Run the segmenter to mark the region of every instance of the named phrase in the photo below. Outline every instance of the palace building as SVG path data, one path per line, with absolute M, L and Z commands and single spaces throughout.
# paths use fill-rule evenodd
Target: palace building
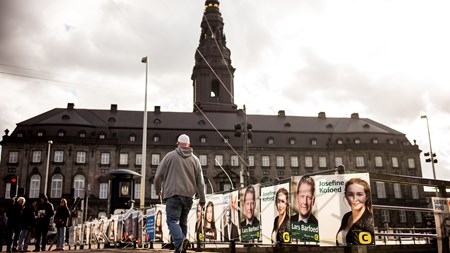
M 108 181 L 99 175 L 118 169 L 127 169 L 140 173 L 142 169 L 146 170 L 145 200 L 146 206 L 159 203 L 153 184 L 153 178 L 160 160 L 170 151 L 175 148 L 178 135 L 185 133 L 190 136 L 192 146 L 202 165 L 208 193 L 240 188 L 240 184 L 269 183 L 295 176 L 322 172 L 344 164 L 347 172 L 373 172 L 421 177 L 420 149 L 415 143 L 411 143 L 404 134 L 380 123 L 355 113 L 342 118 L 328 117 L 325 112 L 320 112 L 314 117 L 287 115 L 282 109 L 275 115 L 260 115 L 246 114 L 245 108 L 239 109 L 234 100 L 234 86 L 233 77 L 235 69 L 231 64 L 231 51 L 227 48 L 223 21 L 218 0 L 206 0 L 204 14 L 201 24 L 200 40 L 191 77 L 193 88 L 193 112 L 169 112 L 158 106 L 147 114 L 147 132 L 146 167 L 142 168 L 143 111 L 130 111 L 120 110 L 120 105 L 112 104 L 109 110 L 77 108 L 73 103 L 68 103 L 67 107 L 53 109 L 19 123 L 11 133 L 6 129 L 2 141 L 0 175 L 4 183 L 0 188 L 0 203 L 6 202 L 15 192 L 35 200 L 48 183 L 47 193 L 51 201 L 55 203 L 62 197 L 70 199 L 89 196 L 89 217 L 97 217 L 99 212 L 105 215 L 109 190 Z M 427 203 L 420 186 L 371 181 L 373 204 L 403 206 L 426 207 Z M 422 212 L 395 210 L 375 210 L 376 226 L 383 226 L 386 222 L 395 227 L 423 226 Z M 134 190 L 135 200 L 139 204 L 140 178 Z

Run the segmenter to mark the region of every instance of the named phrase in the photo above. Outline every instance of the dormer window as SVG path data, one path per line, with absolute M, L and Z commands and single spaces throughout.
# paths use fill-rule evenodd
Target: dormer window
M 131 142 L 135 142 L 136 140 L 136 136 L 134 135 L 130 135 L 129 138 L 130 143 Z
M 274 139 L 275 138 L 271 137 L 267 139 L 267 144 L 272 145 L 274 144 Z
M 358 138 L 355 138 L 354 141 L 355 144 L 360 144 L 361 142 L 362 141 Z
M 44 136 L 44 132 L 42 131 L 38 131 L 37 134 L 38 137 L 40 137 Z
M 296 143 L 296 142 L 295 138 L 290 138 L 289 141 L 290 146 L 291 145 L 295 145 Z
M 378 144 L 378 139 L 377 138 L 373 138 L 372 141 L 373 144 Z
M 340 145 L 343 144 L 343 140 L 341 139 L 337 139 L 336 143 Z
M 200 139 L 200 143 L 206 143 L 207 141 L 207 140 L 206 136 L 201 136 Z
M 105 139 L 106 138 L 106 134 L 104 133 L 100 133 L 99 135 L 99 139 Z
M 317 139 L 314 138 L 310 140 L 310 144 L 313 146 L 316 146 L 317 144 Z
M 158 135 L 154 135 L 153 138 L 153 142 L 159 142 L 160 140 L 160 136 Z
M 79 137 L 82 138 L 86 138 L 86 132 L 82 131 L 80 132 L 79 133 Z
M 58 136 L 60 137 L 64 137 L 65 136 L 65 132 L 63 130 L 59 130 L 58 132 Z

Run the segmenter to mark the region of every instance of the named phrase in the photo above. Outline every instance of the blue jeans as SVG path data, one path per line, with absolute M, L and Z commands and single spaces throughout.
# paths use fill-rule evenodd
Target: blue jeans
M 65 234 L 65 229 L 67 229 L 63 226 L 64 227 L 58 227 L 57 230 L 57 236 L 56 234 L 57 240 L 57 249 L 62 249 L 64 248 Z
M 166 221 L 174 243 L 175 247 L 175 252 L 177 252 L 177 249 L 181 243 L 186 237 L 187 231 L 187 221 L 188 215 L 193 203 L 192 197 L 178 196 L 173 196 L 166 199 L 166 214 L 167 218 Z

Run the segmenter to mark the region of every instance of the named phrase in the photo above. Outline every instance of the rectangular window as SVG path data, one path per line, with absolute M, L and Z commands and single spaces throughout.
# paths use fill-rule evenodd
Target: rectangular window
M 251 167 L 255 167 L 255 156 L 251 155 L 248 156 L 248 160 L 247 163 L 248 161 L 248 166 Z
M 390 210 L 381 210 L 381 219 L 383 223 L 390 222 L 389 211 Z
M 262 158 L 262 166 L 265 167 L 269 167 L 270 165 L 270 157 L 266 155 L 263 155 Z
M 141 185 L 140 183 L 135 183 L 134 194 L 134 199 L 140 199 Z
M 306 156 L 305 159 L 305 167 L 310 168 L 314 167 L 313 166 L 313 160 L 311 156 Z
M 254 163 L 255 165 L 254 160 L 254 156 L 253 155 L 249 155 L 248 158 L 248 166 L 253 167 L 255 166 Z
M 215 155 L 215 166 L 222 166 L 223 164 L 223 156 L 221 155 Z
M 406 211 L 402 210 L 400 210 L 399 213 L 400 222 L 402 223 L 406 223 L 407 221 Z
M 299 161 L 298 156 L 291 156 L 291 167 L 299 167 Z
M 414 169 L 415 167 L 415 162 L 414 158 L 408 158 L 407 162 L 408 160 L 408 168 L 410 169 Z
M 126 153 L 120 153 L 119 156 L 119 164 L 122 165 L 127 165 L 128 163 L 128 154 Z
M 385 183 L 383 182 L 376 182 L 377 193 L 377 197 L 380 198 L 386 198 L 386 196 Z
M 239 157 L 236 155 L 231 155 L 231 166 L 239 166 Z
M 86 152 L 82 151 L 78 151 L 76 154 L 76 163 L 82 164 L 86 163 Z
M 156 192 L 155 186 L 152 182 L 151 187 L 151 199 L 158 199 L 158 194 Z
M 366 166 L 364 164 L 364 156 L 356 156 L 356 167 L 362 167 Z
M 276 166 L 279 167 L 284 167 L 284 156 L 276 156 Z
M 326 168 L 327 166 L 327 162 L 326 157 L 322 156 L 319 156 L 319 168 Z
M 160 154 L 152 154 L 151 159 L 151 165 L 152 165 L 156 166 L 160 164 Z
M 412 187 L 411 185 L 412 197 L 414 199 L 419 199 L 419 193 L 418 186 L 414 185 Z
M 383 163 L 382 156 L 375 156 L 375 167 L 383 167 Z
M 11 183 L 9 182 L 5 184 L 5 199 L 9 199 L 11 198 L 10 194 L 11 196 Z
M 335 167 L 338 167 L 339 165 L 343 165 L 343 158 L 339 156 L 336 156 L 335 159 Z
M 402 198 L 401 187 L 402 186 L 398 183 L 395 183 L 393 184 L 394 188 L 394 192 L 395 198 L 399 199 Z
M 135 156 L 136 159 L 135 164 L 138 165 L 142 165 L 142 154 L 136 154 L 136 158 Z
M 108 195 L 108 183 L 100 183 L 99 186 L 99 199 L 107 199 Z
M 18 163 L 18 151 L 11 151 L 9 154 L 9 158 L 8 162 L 10 163 L 14 163 L 14 164 Z
M 54 154 L 54 162 L 57 163 L 62 163 L 64 160 L 64 152 L 62 151 L 55 151 Z
M 207 166 L 207 155 L 199 155 L 199 158 L 201 166 Z
M 32 156 L 32 162 L 35 163 L 40 163 L 41 161 L 41 153 L 43 152 L 39 151 L 33 151 Z
M 422 213 L 419 211 L 415 211 L 415 219 L 416 223 L 421 223 L 423 222 L 422 217 Z
M 394 168 L 398 168 L 399 167 L 398 158 L 399 157 L 392 157 L 392 167 Z
M 108 153 L 101 153 L 101 164 L 104 165 L 109 165 L 110 163 L 110 154 Z

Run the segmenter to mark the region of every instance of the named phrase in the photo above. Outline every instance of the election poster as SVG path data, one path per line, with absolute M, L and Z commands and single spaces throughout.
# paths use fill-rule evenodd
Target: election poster
M 155 208 L 151 208 L 146 210 L 146 222 L 145 227 L 146 237 L 145 235 L 146 240 L 144 241 L 148 242 L 156 240 L 155 239 Z
M 314 176 L 316 187 L 316 197 L 318 212 L 319 229 L 320 239 L 320 246 L 341 246 L 364 245 L 371 245 L 375 243 L 374 228 L 374 223 L 369 174 L 367 173 L 359 173 L 355 174 L 346 174 L 332 175 Z
M 290 235 L 289 231 L 290 222 L 289 199 L 289 183 L 282 184 L 264 187 L 261 188 L 261 196 L 260 200 L 261 204 L 261 226 L 262 240 L 263 244 L 288 243 L 290 242 Z
M 206 196 L 206 202 L 204 214 L 203 227 L 203 235 L 204 241 L 214 241 L 218 240 L 218 233 L 220 230 L 220 225 L 221 223 L 224 204 L 223 201 L 223 194 L 212 194 Z
M 240 204 L 241 218 L 240 225 L 241 237 L 241 241 L 247 242 L 255 240 L 258 241 L 261 235 L 260 226 L 260 200 L 259 202 L 260 184 L 251 185 L 240 190 Z
M 166 216 L 165 205 L 163 204 L 157 204 L 155 207 L 155 237 L 154 242 L 162 242 L 160 243 L 166 242 L 164 243 L 170 242 L 170 236 L 168 227 L 166 221 L 165 222 Z
M 223 209 L 221 229 L 221 241 L 225 242 L 229 242 L 230 240 L 239 241 L 240 239 L 239 231 L 238 226 L 239 222 L 238 201 L 239 191 L 232 191 L 234 192 L 227 193 L 223 195 L 223 205 L 224 203 Z
M 317 217 L 318 210 L 316 200 L 316 183 L 314 177 L 306 175 L 304 176 L 293 176 L 291 179 L 290 191 L 291 189 L 290 202 L 290 210 L 291 214 L 290 219 L 290 223 L 291 243 L 296 244 L 305 244 L 303 243 L 315 244 L 319 243 L 319 223 Z
M 188 233 L 187 237 L 189 241 L 196 242 L 204 241 L 203 240 L 203 212 L 202 208 L 199 203 L 199 199 L 193 199 L 193 204 L 190 211 L 188 215 L 188 219 L 187 223 L 188 227 Z

